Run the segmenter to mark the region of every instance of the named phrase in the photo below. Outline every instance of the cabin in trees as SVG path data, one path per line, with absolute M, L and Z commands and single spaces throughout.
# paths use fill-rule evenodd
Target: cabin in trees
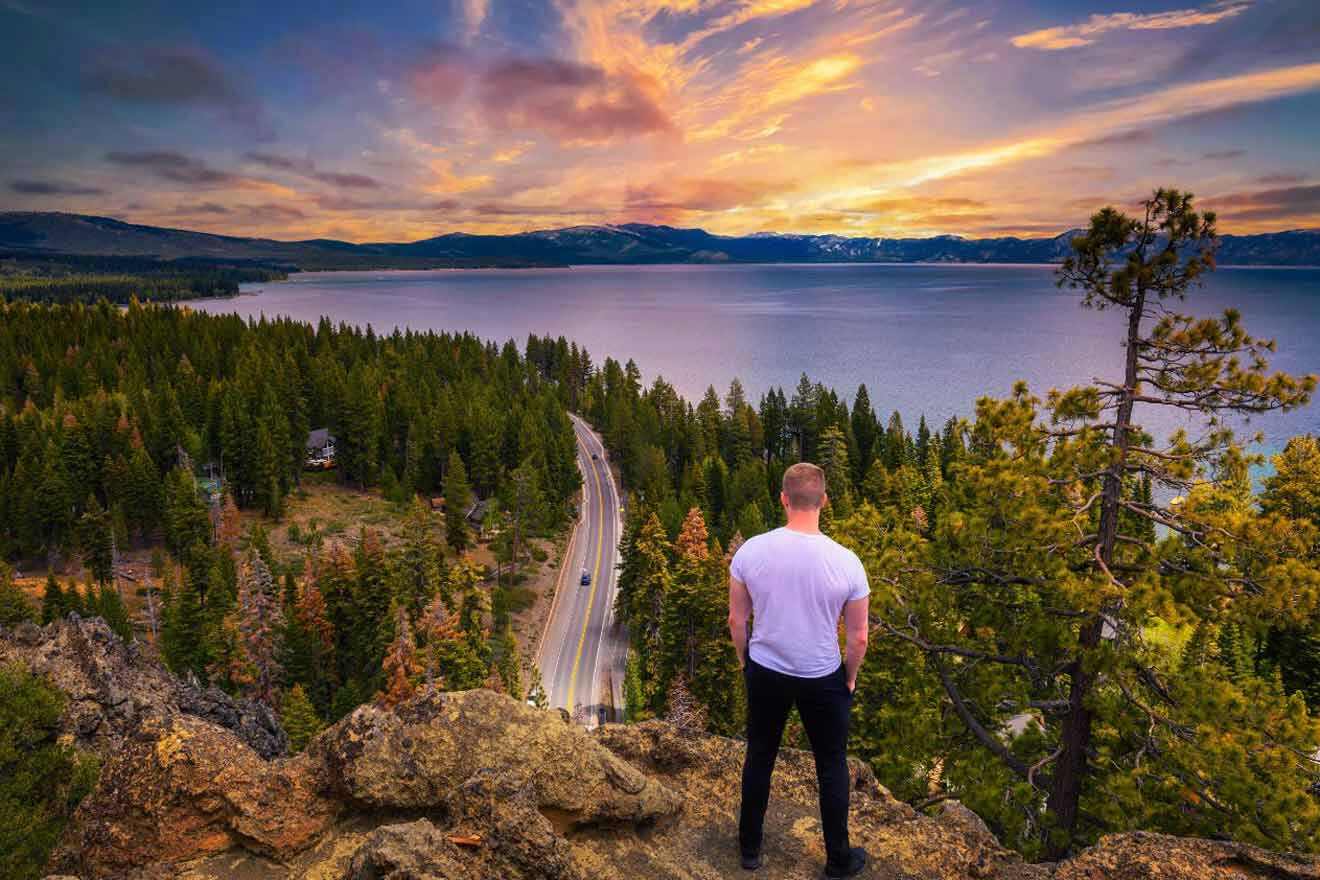
M 489 500 L 474 499 L 465 514 L 465 520 L 476 529 L 478 537 L 486 537 L 486 514 L 489 508 Z M 429 498 L 429 507 L 434 512 L 442 512 L 445 504 L 445 499 L 442 495 Z
M 333 468 L 335 461 L 335 439 L 326 428 L 318 428 L 309 432 L 305 446 L 306 452 L 305 465 L 308 469 L 321 470 Z

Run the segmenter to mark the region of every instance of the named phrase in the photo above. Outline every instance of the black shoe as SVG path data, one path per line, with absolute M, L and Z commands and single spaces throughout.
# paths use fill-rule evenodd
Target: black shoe
M 827 880 L 840 880 L 858 875 L 863 871 L 867 863 L 867 855 L 864 849 L 860 847 L 853 847 L 850 851 L 847 866 L 830 865 L 828 861 L 823 875 Z
M 744 870 L 750 871 L 754 871 L 758 869 L 762 866 L 762 856 L 758 853 L 753 855 L 742 854 L 741 859 L 741 865 Z

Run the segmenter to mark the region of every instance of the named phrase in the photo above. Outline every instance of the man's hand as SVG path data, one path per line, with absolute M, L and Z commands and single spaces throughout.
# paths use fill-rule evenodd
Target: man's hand
M 856 687 L 856 677 L 850 677 L 847 683 L 848 687 L 850 693 L 855 693 Z

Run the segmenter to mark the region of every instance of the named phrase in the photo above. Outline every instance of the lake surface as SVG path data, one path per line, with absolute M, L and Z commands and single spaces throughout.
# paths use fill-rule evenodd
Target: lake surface
M 842 392 L 850 403 L 859 383 L 867 384 L 873 404 L 883 417 L 896 408 L 913 428 L 920 413 L 937 425 L 951 415 L 970 415 L 976 396 L 1007 394 L 1015 380 L 1024 379 L 1039 393 L 1100 377 L 1121 378 L 1120 316 L 1081 309 L 1077 292 L 1056 290 L 1050 266 L 838 264 L 834 265 L 618 266 L 523 270 L 373 271 L 297 274 L 285 282 L 248 285 L 237 299 L 192 301 L 199 310 L 257 316 L 287 315 L 314 323 L 321 315 L 388 333 L 394 328 L 465 330 L 500 341 L 513 338 L 521 350 L 529 333 L 563 335 L 587 347 L 597 365 L 607 356 L 636 362 L 647 382 L 661 375 L 694 403 L 711 384 L 723 395 L 732 377 L 740 378 L 753 402 L 771 386 L 783 386 L 790 395 L 802 372 Z M 1320 372 L 1320 269 L 1219 269 L 1182 307 L 1193 314 L 1216 315 L 1228 307 L 1240 308 L 1249 332 L 1278 340 L 1275 367 L 1297 373 Z M 1251 426 L 1266 433 L 1269 448 L 1295 433 L 1320 432 L 1320 403 L 1300 411 L 1258 417 Z M 1174 421 L 1146 419 L 1149 426 L 1163 430 Z

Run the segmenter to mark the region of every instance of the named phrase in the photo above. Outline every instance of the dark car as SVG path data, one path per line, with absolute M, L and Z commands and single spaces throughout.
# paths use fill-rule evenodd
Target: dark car
M 593 452 L 591 456 L 592 460 L 599 460 L 599 456 L 598 454 Z
M 580 583 L 583 585 L 590 585 L 591 581 L 591 575 L 588 571 L 583 571 L 581 576 Z

